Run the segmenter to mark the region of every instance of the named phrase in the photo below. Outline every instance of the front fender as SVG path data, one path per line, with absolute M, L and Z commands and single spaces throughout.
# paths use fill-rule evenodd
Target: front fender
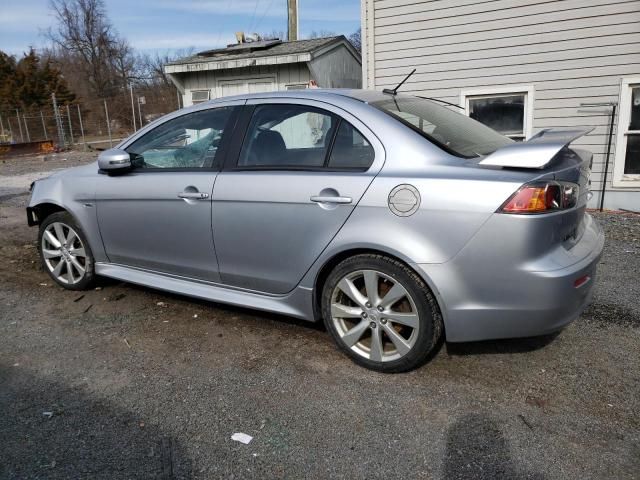
M 35 217 L 39 207 L 45 205 L 53 205 L 69 213 L 85 234 L 96 261 L 106 261 L 107 259 L 98 227 L 95 199 L 95 180 L 92 176 L 97 175 L 97 170 L 82 167 L 77 169 L 73 169 L 35 182 L 31 193 L 31 197 L 27 209 L 27 219 L 30 226 L 40 223 L 41 219 Z

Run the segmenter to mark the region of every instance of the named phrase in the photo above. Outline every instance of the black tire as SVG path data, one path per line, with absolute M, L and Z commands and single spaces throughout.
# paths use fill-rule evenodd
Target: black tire
M 72 216 L 67 212 L 56 212 L 46 217 L 44 221 L 40 224 L 38 238 L 38 249 L 42 267 L 49 275 L 54 282 L 66 289 L 71 290 L 88 290 L 95 282 L 95 271 L 94 258 L 90 246 L 84 233 Z M 47 228 L 57 222 L 63 224 L 72 229 L 77 235 L 81 242 L 85 252 L 84 263 L 84 275 L 75 283 L 65 283 L 59 280 L 52 272 L 46 262 L 43 250 L 43 236 Z M 76 269 L 75 273 L 79 273 Z
M 389 373 L 396 373 L 409 371 L 422 365 L 430 359 L 435 348 L 439 346 L 443 328 L 441 313 L 434 296 L 426 284 L 417 273 L 400 261 L 382 255 L 372 254 L 361 254 L 349 258 L 341 262 L 331 271 L 322 288 L 321 305 L 323 319 L 327 329 L 340 349 L 350 357 L 355 363 L 369 369 Z M 410 295 L 417 311 L 419 326 L 414 343 L 410 350 L 398 359 L 392 359 L 385 361 L 374 361 L 358 353 L 344 343 L 331 315 L 332 296 L 339 282 L 348 275 L 364 270 L 373 270 L 381 273 L 400 283 Z M 360 321 L 353 318 L 354 323 Z

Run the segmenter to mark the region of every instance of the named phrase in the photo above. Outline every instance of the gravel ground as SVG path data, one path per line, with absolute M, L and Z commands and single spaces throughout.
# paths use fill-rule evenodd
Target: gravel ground
M 606 230 L 607 239 L 592 306 L 575 322 L 558 335 L 534 339 L 444 345 L 432 361 L 417 371 L 400 375 L 385 375 L 363 370 L 337 352 L 323 328 L 274 315 L 198 301 L 104 279 L 96 290 L 72 293 L 55 286 L 38 265 L 34 230 L 25 226 L 25 186 L 8 187 L 8 178 L 81 162 L 83 158 L 9 166 L 2 164 L 0 174 L 0 447 L 0 479 L 48 478 L 440 478 L 444 479 L 499 478 L 640 478 L 640 305 L 640 215 L 614 213 L 594 214 Z M 243 431 L 254 438 L 247 446 L 231 440 L 231 434 Z

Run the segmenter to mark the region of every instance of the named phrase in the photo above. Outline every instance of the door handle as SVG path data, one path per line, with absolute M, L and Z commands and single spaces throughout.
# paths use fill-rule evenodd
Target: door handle
M 208 193 L 200 192 L 189 192 L 185 191 L 178 194 L 178 198 L 186 199 L 203 200 L 209 198 L 209 194 Z
M 344 204 L 348 204 L 352 203 L 352 197 L 334 196 L 311 196 L 310 201 L 317 203 L 323 203 Z

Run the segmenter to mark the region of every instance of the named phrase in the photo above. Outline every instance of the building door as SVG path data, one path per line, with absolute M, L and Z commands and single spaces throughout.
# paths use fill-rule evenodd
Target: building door
M 277 90 L 275 77 L 265 77 L 261 78 L 246 78 L 230 80 L 222 80 L 218 81 L 218 88 L 219 96 L 223 97 L 233 95 L 252 93 L 257 93 L 273 91 Z

